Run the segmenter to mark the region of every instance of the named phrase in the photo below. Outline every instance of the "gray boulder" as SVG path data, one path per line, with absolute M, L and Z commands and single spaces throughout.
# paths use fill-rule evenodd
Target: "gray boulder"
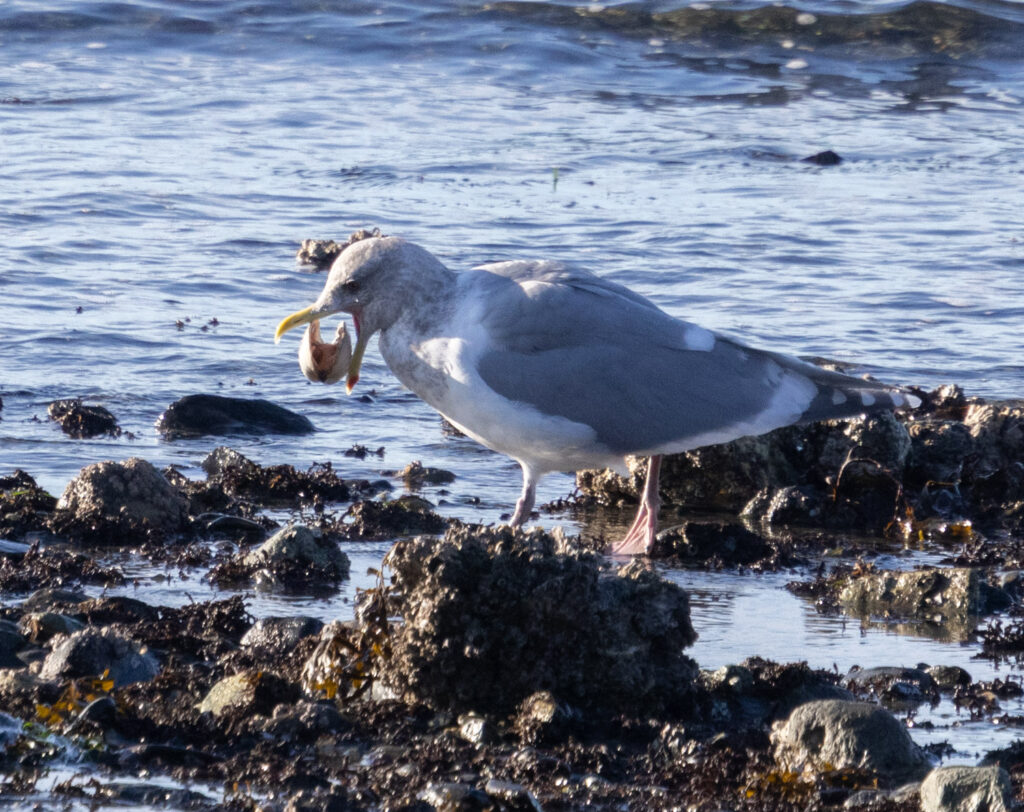
M 866 770 L 876 774 L 881 782 L 891 785 L 899 782 L 918 779 L 928 771 L 930 763 L 924 751 L 913 742 L 904 725 L 885 709 L 869 703 L 838 700 L 821 700 L 807 703 L 796 708 L 786 720 L 773 725 L 771 736 L 776 761 L 782 768 L 798 772 L 809 766 L 817 770 L 852 768 Z
M 920 787 L 921 812 L 1008 812 L 1014 805 L 1013 790 L 1008 773 L 999 766 L 976 767 L 970 766 L 946 766 L 935 769 L 927 775 Z
M 84 676 L 99 677 L 106 672 L 117 686 L 152 680 L 160 670 L 159 662 L 153 654 L 136 642 L 123 636 L 111 628 L 98 629 L 88 628 L 59 639 L 49 655 L 44 659 L 39 675 L 44 680 L 66 680 Z
M 120 532 L 136 533 L 151 530 L 166 533 L 176 532 L 184 526 L 187 518 L 186 500 L 151 463 L 140 458 L 131 458 L 122 462 L 107 461 L 86 466 L 66 487 L 56 506 L 55 526 L 72 532 L 103 533 L 105 527 Z

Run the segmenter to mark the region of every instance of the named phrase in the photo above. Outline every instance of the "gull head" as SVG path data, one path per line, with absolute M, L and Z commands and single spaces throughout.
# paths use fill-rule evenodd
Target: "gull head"
M 352 316 L 356 334 L 356 343 L 348 363 L 346 389 L 350 393 L 358 380 L 364 352 L 372 335 L 391 326 L 401 315 L 408 303 L 418 299 L 429 270 L 438 269 L 447 272 L 438 260 L 419 246 L 394 237 L 382 237 L 357 241 L 344 250 L 332 265 L 322 292 L 314 304 L 291 315 L 280 322 L 275 333 L 275 344 L 287 330 L 312 323 L 336 313 L 346 313 Z

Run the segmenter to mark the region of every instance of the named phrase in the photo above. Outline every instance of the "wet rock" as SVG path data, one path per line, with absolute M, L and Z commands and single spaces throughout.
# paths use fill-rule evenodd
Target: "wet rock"
M 550 691 L 539 691 L 525 698 L 519 705 L 513 723 L 514 730 L 524 744 L 548 744 L 563 740 L 572 729 L 578 718 L 578 713 L 568 706 L 559 702 Z
M 262 467 L 234 450 L 219 446 L 201 463 L 209 478 L 209 482 L 233 497 L 251 499 L 263 505 L 281 503 L 292 507 L 297 500 L 315 504 L 350 500 L 353 490 L 362 490 L 338 476 L 330 463 L 313 464 L 307 471 L 301 471 L 287 464 Z
M 291 586 L 334 583 L 348 576 L 350 568 L 349 558 L 338 548 L 337 543 L 317 531 L 298 525 L 290 525 L 274 535 L 252 552 L 240 554 L 229 561 L 217 565 L 210 573 L 210 579 L 216 583 L 227 584 L 250 580 L 266 586 Z
M 227 677 L 217 682 L 196 706 L 200 713 L 210 712 L 216 718 L 227 716 L 250 717 L 255 714 L 270 715 L 275 707 L 282 702 L 293 702 L 298 698 L 296 689 L 276 675 L 268 672 L 256 671 L 248 671 Z
M 143 622 L 156 621 L 160 616 L 160 610 L 142 601 L 124 596 L 105 596 L 83 601 L 75 608 L 75 615 L 91 625 L 107 625 L 115 623 L 129 624 Z
M 17 652 L 27 646 L 28 642 L 19 630 L 17 625 L 9 621 L 0 621 L 0 669 L 24 667 L 25 663 L 17 657 Z
M 468 784 L 447 782 L 437 783 L 432 782 L 418 795 L 419 799 L 438 812 L 485 812 L 493 808 L 494 804 L 487 794 Z
M 86 628 L 58 641 L 44 661 L 39 674 L 41 678 L 49 680 L 63 680 L 85 676 L 100 676 L 106 672 L 117 686 L 153 679 L 159 671 L 159 663 L 154 655 L 134 641 L 123 636 L 115 630 Z
M 387 473 L 387 475 L 402 478 L 407 488 L 414 490 L 427 485 L 436 485 L 449 484 L 455 480 L 455 474 L 443 469 L 424 466 L 420 461 L 413 461 L 400 471 Z
M 829 507 L 828 498 L 823 492 L 811 486 L 789 486 L 773 490 L 769 488 L 760 490 L 744 507 L 741 513 L 743 517 L 762 521 L 769 526 L 782 526 L 795 525 L 812 526 L 821 523 Z
M 348 730 L 351 726 L 331 702 L 311 702 L 302 700 L 291 704 L 283 703 L 276 706 L 270 719 L 259 722 L 259 732 L 275 739 L 306 740 L 311 741 L 325 734 L 334 734 Z
M 392 633 L 392 656 L 385 679 L 408 700 L 439 709 L 507 713 L 536 691 L 547 690 L 576 706 L 622 711 L 639 708 L 651 713 L 658 708 L 683 709 L 690 701 L 696 666 L 682 651 L 694 641 L 686 593 L 635 561 L 618 573 L 602 572 L 600 557 L 576 551 L 544 532 L 514 533 L 509 529 L 459 527 L 449 530 L 443 540 L 425 537 L 397 543 L 385 558 L 400 597 L 397 609 L 405 620 Z
M 839 590 L 838 599 L 844 610 L 857 615 L 909 618 L 946 624 L 954 631 L 970 626 L 970 618 L 1003 608 L 1011 602 L 1003 590 L 989 585 L 978 568 L 950 568 L 946 569 L 927 569 L 904 572 L 890 571 L 867 573 L 851 580 Z
M 74 606 L 88 599 L 88 595 L 80 590 L 55 587 L 48 587 L 35 590 L 21 605 L 22 610 L 26 612 L 36 612 L 52 610 L 59 610 Z
M 44 529 L 49 515 L 58 503 L 56 498 L 38 486 L 35 480 L 23 470 L 17 469 L 13 474 L 0 477 L 0 535 L 9 536 L 12 540 L 23 537 L 26 533 Z
M 853 700 L 853 693 L 837 685 L 835 674 L 810 669 L 805 663 L 779 664 L 753 656 L 740 664 L 726 665 L 714 672 L 701 672 L 700 681 L 709 704 L 706 714 L 715 725 L 726 728 L 745 729 L 764 726 L 775 720 L 788 717 L 794 708 L 812 701 L 826 700 Z
M 831 150 L 826 150 L 800 159 L 801 161 L 819 166 L 833 166 L 838 165 L 842 162 L 842 158 L 838 154 Z
M 89 556 L 64 549 L 47 548 L 34 545 L 19 559 L 0 557 L 0 590 L 23 591 L 48 585 L 63 584 L 74 582 L 94 583 L 106 586 L 117 586 L 126 582 L 123 573 L 117 568 L 100 566 Z
M 869 771 L 877 775 L 882 782 L 890 784 L 919 778 L 927 772 L 930 766 L 927 756 L 912 740 L 903 724 L 887 711 L 873 704 L 835 700 L 824 700 L 807 703 L 796 708 L 786 721 L 773 724 L 771 736 L 776 761 L 782 768 L 798 772 L 809 766 L 817 771 L 851 768 Z
M 105 434 L 115 437 L 120 436 L 122 432 L 114 415 L 102 406 L 85 406 L 79 398 L 53 401 L 48 405 L 48 415 L 51 420 L 58 423 L 65 434 L 78 439 L 89 438 Z
M 946 766 L 935 769 L 926 776 L 920 787 L 921 812 L 1002 812 L 1006 812 L 1015 807 L 1013 790 L 1008 773 L 999 767 Z
M 372 500 L 361 501 L 352 505 L 347 514 L 347 523 L 344 531 L 347 538 L 372 540 L 387 539 L 418 534 L 433 534 L 442 532 L 446 525 L 445 520 L 431 509 L 427 501 L 414 498 L 400 498 L 395 500 L 378 501 Z
M 927 702 L 934 704 L 939 701 L 939 689 L 934 679 L 925 671 L 915 668 L 889 667 L 875 667 L 866 669 L 857 668 L 848 673 L 843 682 L 846 688 L 861 696 L 876 696 L 889 706 L 911 706 Z
M 934 681 L 941 692 L 950 692 L 961 686 L 970 685 L 973 681 L 971 675 L 964 669 L 958 666 L 946 666 L 941 665 L 928 667 L 924 670 Z
M 159 417 L 155 427 L 169 439 L 213 435 L 246 434 L 282 434 L 291 435 L 312 433 L 315 429 L 311 422 L 303 416 L 263 399 L 244 399 L 212 395 L 199 394 L 186 396 L 171 404 Z
M 225 537 L 240 541 L 252 542 L 264 539 L 267 534 L 267 529 L 257 521 L 240 516 L 207 513 L 197 517 L 197 522 L 210 536 Z
M 53 612 L 26 612 L 19 621 L 19 626 L 28 639 L 35 643 L 44 643 L 58 635 L 70 635 L 85 628 L 85 624 L 80 620 L 66 615 Z
M 160 473 L 152 464 L 140 458 L 131 458 L 123 462 L 102 462 L 87 466 L 68 484 L 58 502 L 52 523 L 56 530 L 98 542 L 118 543 L 154 532 L 162 535 L 176 533 L 183 529 L 187 516 L 185 499 Z
M 292 616 L 288 617 L 267 617 L 259 619 L 245 634 L 241 640 L 241 646 L 259 651 L 266 655 L 275 655 L 282 656 L 293 648 L 302 638 L 319 633 L 324 624 L 320 619 L 306 616 Z
M 658 534 L 658 551 L 664 550 L 667 554 L 678 558 L 682 566 L 696 566 L 716 568 L 724 566 L 732 567 L 750 565 L 771 555 L 773 550 L 763 537 L 739 525 L 711 522 L 689 521 Z

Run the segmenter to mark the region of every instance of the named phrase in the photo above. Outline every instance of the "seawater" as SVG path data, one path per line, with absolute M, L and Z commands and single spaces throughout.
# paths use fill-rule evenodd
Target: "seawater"
M 371 350 L 355 397 L 306 382 L 296 368 L 297 335 L 273 345 L 278 319 L 313 300 L 324 279 L 292 260 L 299 241 L 374 226 L 420 243 L 456 269 L 498 259 L 539 257 L 572 260 L 649 296 L 668 311 L 764 348 L 840 360 L 885 380 L 928 387 L 955 381 L 972 394 L 1004 398 L 1024 394 L 1022 177 L 1024 73 L 1024 6 L 992 0 L 949 3 L 803 0 L 791 7 L 752 2 L 603 4 L 436 2 L 82 2 L 78 0 L 6 0 L 0 14 L 0 474 L 21 466 L 56 494 L 84 464 L 137 455 L 200 477 L 199 462 L 217 444 L 228 444 L 263 464 L 331 461 L 345 476 L 372 477 L 416 459 L 457 473 L 447 493 L 425 492 L 447 516 L 492 523 L 510 510 L 519 489 L 518 466 L 466 440 L 443 435 L 437 416 L 397 383 Z M 936 643 L 815 616 L 813 608 L 782 591 L 780 577 L 669 573 L 691 589 L 701 638 L 694 655 L 709 668 L 754 655 L 833 666 L 961 662 L 979 678 L 993 667 L 970 660 L 978 647 Z M 171 401 L 196 392 L 266 398 L 309 416 L 319 431 L 308 437 L 161 439 L 152 424 Z M 132 437 L 71 441 L 44 417 L 48 401 L 72 395 L 109 407 Z M 253 596 L 253 613 L 348 614 L 359 576 L 331 602 Z M 139 580 L 132 593 L 155 604 L 181 602 L 209 590 L 199 581 L 155 580 L 153 571 L 128 560 Z M 968 762 L 997 741 L 982 725 L 942 728 Z M 542 502 L 571 493 L 572 477 L 553 474 L 541 486 Z M 351 548 L 358 572 L 379 562 L 384 544 Z M 349 459 L 341 453 L 355 443 L 385 447 L 384 458 Z M 844 160 L 827 168 L 799 160 L 829 148 Z M 572 517 L 554 515 L 541 522 L 580 530 Z

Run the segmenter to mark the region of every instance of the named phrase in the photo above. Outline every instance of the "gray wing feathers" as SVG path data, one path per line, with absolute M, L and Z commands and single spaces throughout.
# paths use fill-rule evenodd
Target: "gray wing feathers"
M 676 319 L 627 289 L 583 272 L 547 267 L 542 275 L 526 263 L 501 263 L 503 272 L 495 275 L 490 265 L 482 269 L 488 276 L 481 279 L 489 305 L 484 319 L 493 347 L 478 358 L 478 372 L 486 383 L 504 397 L 592 427 L 599 441 L 616 453 L 635 453 L 675 444 L 685 447 L 687 439 L 714 434 L 733 426 L 744 427 L 735 437 L 763 432 L 784 424 L 853 415 L 897 405 L 888 387 L 817 368 L 793 358 L 754 350 Z M 815 384 L 801 388 L 810 394 L 780 421 L 778 408 L 771 409 L 773 425 L 757 419 L 772 403 L 784 378 L 796 375 Z M 549 284 L 520 286 L 523 281 L 541 281 Z

